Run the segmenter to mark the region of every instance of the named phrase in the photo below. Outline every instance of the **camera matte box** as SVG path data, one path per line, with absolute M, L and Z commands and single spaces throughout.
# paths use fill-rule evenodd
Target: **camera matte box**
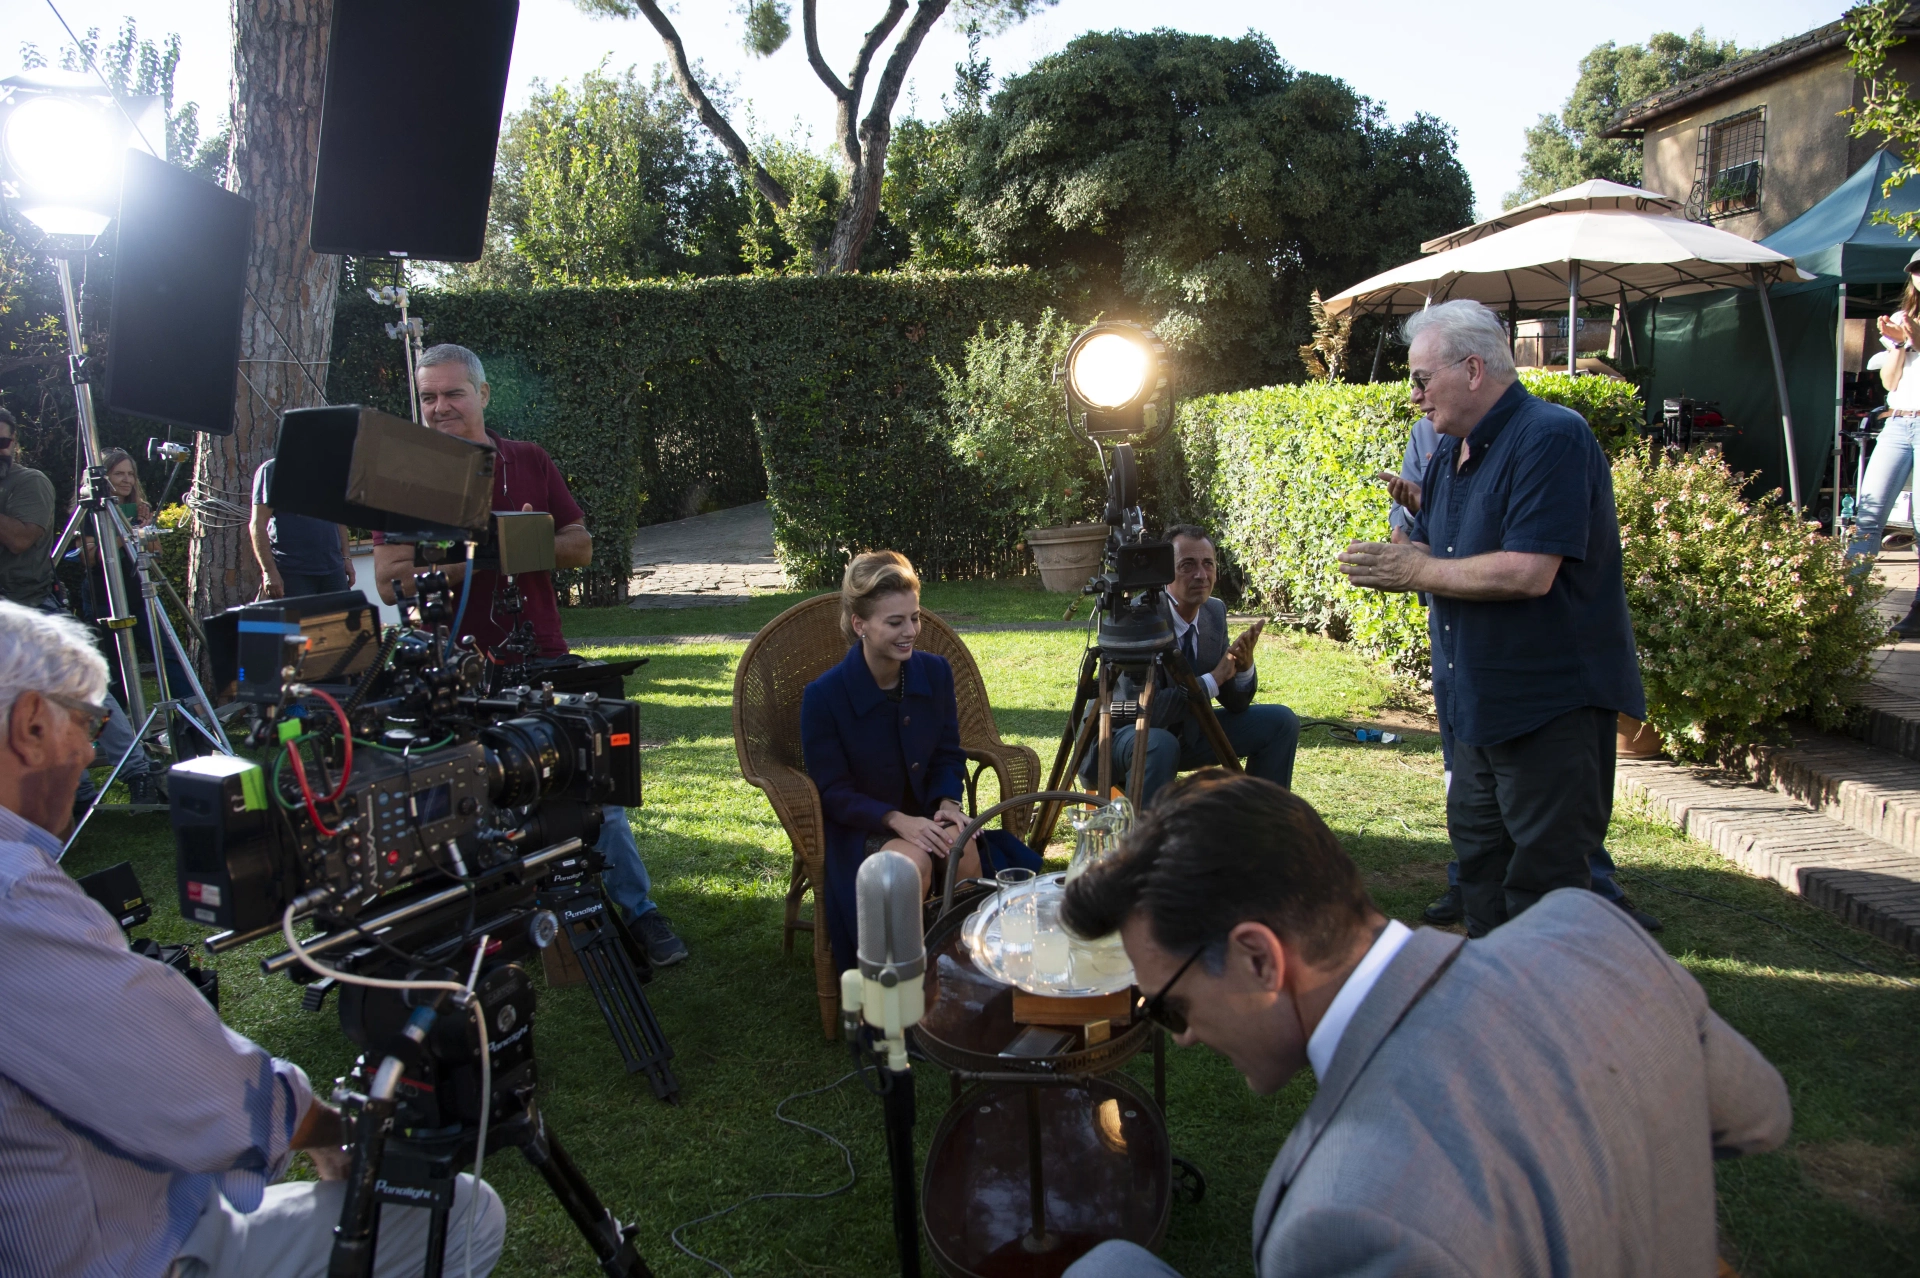
M 490 516 L 495 458 L 494 450 L 370 408 L 348 405 L 288 411 L 283 417 L 268 502 L 274 509 L 389 533 L 431 533 L 484 532 Z
M 481 256 L 519 0 L 335 0 L 327 61 L 309 240 L 314 252 L 445 261 L 475 261 Z
M 106 400 L 113 410 L 215 435 L 232 435 L 246 277 L 255 210 L 248 200 L 143 152 L 127 151 L 117 233 L 107 363 Z

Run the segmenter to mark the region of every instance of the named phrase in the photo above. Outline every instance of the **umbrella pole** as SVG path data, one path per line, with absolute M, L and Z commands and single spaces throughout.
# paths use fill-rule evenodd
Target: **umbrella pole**
M 1842 439 L 1845 393 L 1844 378 L 1846 357 L 1847 287 L 1843 281 L 1837 288 L 1837 320 L 1836 324 L 1834 448 L 1830 529 L 1836 537 L 1839 533 L 1841 489 Z
M 1750 269 L 1757 290 L 1770 349 L 1780 410 L 1783 438 L 1785 442 L 1790 501 L 1797 516 L 1802 509 L 1799 477 L 1787 385 L 1778 337 L 1762 266 L 1756 263 Z
M 1389 309 L 1388 314 L 1382 317 L 1380 330 L 1377 338 L 1375 350 L 1368 380 L 1370 384 L 1377 380 L 1383 352 L 1386 332 L 1391 323 L 1391 313 Z
M 1571 375 L 1577 373 L 1577 337 L 1580 269 L 1578 260 L 1570 261 L 1569 279 L 1567 372 Z

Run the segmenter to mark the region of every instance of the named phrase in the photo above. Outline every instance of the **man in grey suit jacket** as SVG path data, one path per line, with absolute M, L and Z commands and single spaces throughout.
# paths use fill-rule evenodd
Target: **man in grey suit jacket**
M 1290 788 L 1299 734 L 1299 718 L 1288 708 L 1279 704 L 1253 705 L 1258 682 L 1253 655 L 1264 623 L 1256 622 L 1229 645 L 1225 604 L 1211 596 L 1217 580 L 1216 549 L 1208 533 L 1195 525 L 1177 525 L 1166 531 L 1175 551 L 1176 579 L 1168 589 L 1165 612 L 1175 631 L 1175 643 L 1203 686 L 1220 705 L 1215 714 L 1237 756 L 1244 758 L 1247 772 Z M 1153 694 L 1142 794 L 1131 798 L 1142 808 L 1179 772 L 1220 763 L 1183 688 L 1172 686 L 1162 674 Z M 1136 739 L 1136 727 L 1130 724 L 1113 734 L 1113 781 L 1124 788 Z M 1096 784 L 1097 756 L 1091 750 L 1080 771 L 1084 786 Z M 1140 695 L 1132 680 L 1123 676 L 1116 689 L 1117 700 L 1132 701 Z
M 1483 940 L 1389 922 L 1372 906 L 1354 866 L 1308 803 L 1256 779 L 1209 771 L 1168 793 L 1131 834 L 1123 852 L 1068 885 L 1064 919 L 1080 935 L 1121 934 L 1152 1015 L 1187 1044 L 1203 1041 L 1229 1057 L 1256 1093 L 1270 1094 L 1311 1063 L 1319 1091 L 1275 1159 L 1253 1213 L 1254 1269 L 1260 1275 L 1712 1275 L 1716 1256 L 1714 1158 L 1768 1150 L 1785 1141 L 1792 1117 L 1783 1079 L 1755 1048 L 1711 1010 L 1699 985 L 1623 913 L 1582 889 L 1561 889 Z M 1066 1278 L 1167 1278 L 1175 1272 L 1136 1245 L 1108 1241 L 1078 1260 Z

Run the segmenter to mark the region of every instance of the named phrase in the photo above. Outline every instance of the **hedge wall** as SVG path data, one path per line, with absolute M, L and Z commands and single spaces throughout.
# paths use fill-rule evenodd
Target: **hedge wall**
M 770 498 L 778 553 L 789 572 L 807 586 L 835 583 L 850 550 L 889 545 L 906 553 L 929 579 L 1011 569 L 1019 530 L 1000 527 L 968 502 L 969 478 L 940 437 L 941 387 L 934 364 L 960 362 L 966 340 L 984 320 L 1035 318 L 1048 300 L 1043 280 L 1020 271 L 826 277 L 743 277 L 572 289 L 415 293 L 414 308 L 427 322 L 427 341 L 467 345 L 485 361 L 494 393 L 488 423 L 503 434 L 538 441 L 552 453 L 595 531 L 595 562 L 577 580 L 579 603 L 616 603 L 624 597 L 632 530 L 708 508 Z M 340 299 L 328 398 L 406 413 L 406 374 L 400 348 L 383 330 L 397 313 L 358 294 Z
M 1179 434 L 1188 483 L 1181 505 L 1216 530 L 1227 567 L 1253 602 L 1294 612 L 1310 625 L 1350 640 L 1409 675 L 1425 677 L 1429 666 L 1425 611 L 1412 594 L 1386 594 L 1350 586 L 1334 558 L 1352 540 L 1385 540 L 1390 534 L 1388 497 L 1375 475 L 1383 469 L 1397 472 L 1418 414 L 1403 383 L 1351 384 L 1317 382 L 1205 397 L 1183 404 Z M 1586 416 L 1611 454 L 1631 438 L 1623 424 L 1639 421 L 1636 395 L 1631 385 L 1607 379 L 1523 370 L 1522 381 L 1540 397 L 1568 405 Z

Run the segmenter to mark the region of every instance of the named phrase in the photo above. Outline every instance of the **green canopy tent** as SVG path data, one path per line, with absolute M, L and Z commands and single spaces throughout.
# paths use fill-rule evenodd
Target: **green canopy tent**
M 1890 215 L 1920 211 L 1920 182 L 1898 187 L 1889 195 L 1882 195 L 1883 182 L 1902 164 L 1898 157 L 1884 148 L 1824 199 L 1760 243 L 1794 259 L 1803 270 L 1850 285 L 1904 283 L 1904 268 L 1918 245 L 1899 236 L 1891 225 L 1873 220 L 1878 212 Z

